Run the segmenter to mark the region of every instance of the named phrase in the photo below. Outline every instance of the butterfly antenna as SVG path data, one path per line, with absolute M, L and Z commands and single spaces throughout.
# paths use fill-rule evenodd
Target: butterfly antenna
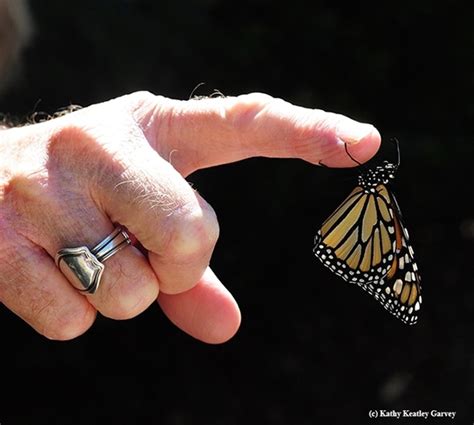
M 347 143 L 345 143 L 344 146 L 345 146 L 345 150 L 350 159 L 356 163 L 360 166 L 363 164 L 361 163 L 354 158 L 349 152 L 348 150 Z
M 397 168 L 399 167 L 400 163 L 400 150 L 399 143 L 398 139 L 394 137 L 395 138 L 391 138 L 391 142 L 395 144 L 396 145 L 397 153 Z

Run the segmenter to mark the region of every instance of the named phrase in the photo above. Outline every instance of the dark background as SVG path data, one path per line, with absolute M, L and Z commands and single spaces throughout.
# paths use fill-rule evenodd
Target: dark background
M 253 159 L 196 173 L 188 178 L 217 211 L 222 231 L 212 262 L 214 269 L 239 302 L 244 319 L 236 338 L 221 346 L 209 346 L 192 339 L 171 325 L 155 305 L 134 320 L 119 322 L 101 318 L 86 335 L 69 342 L 50 342 L 36 333 L 2 306 L 1 315 L 0 424 L 29 424 L 243 424 L 392 423 L 391 419 L 368 419 L 369 409 L 456 410 L 456 421 L 431 419 L 424 423 L 472 423 L 474 419 L 474 296 L 473 277 L 474 211 L 472 197 L 474 53 L 473 7 L 471 2 L 398 1 L 337 4 L 331 1 L 303 2 L 197 0 L 185 2 L 130 0 L 45 1 L 31 3 L 36 33 L 24 55 L 23 69 L 0 99 L 0 110 L 22 119 L 37 111 L 53 112 L 70 104 L 88 105 L 140 89 L 185 100 L 199 82 L 207 83 L 196 94 L 209 95 L 215 88 L 230 96 L 258 90 L 300 105 L 339 112 L 376 125 L 385 139 L 399 137 L 403 161 L 394 187 L 411 234 L 423 280 L 423 307 L 419 324 L 409 328 L 387 314 L 371 297 L 333 275 L 312 255 L 312 241 L 317 228 L 351 189 L 358 171 L 322 169 L 298 160 Z M 422 423 L 405 418 L 404 423 Z

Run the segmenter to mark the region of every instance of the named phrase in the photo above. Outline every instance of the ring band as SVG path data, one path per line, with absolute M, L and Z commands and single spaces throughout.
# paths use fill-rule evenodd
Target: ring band
M 130 237 L 123 228 L 117 227 L 112 233 L 91 249 L 85 246 L 70 248 L 65 248 L 58 251 L 55 258 L 56 264 L 61 271 L 69 281 L 71 285 L 80 291 L 94 294 L 97 290 L 100 284 L 101 278 L 105 267 L 103 263 L 117 252 L 131 243 Z

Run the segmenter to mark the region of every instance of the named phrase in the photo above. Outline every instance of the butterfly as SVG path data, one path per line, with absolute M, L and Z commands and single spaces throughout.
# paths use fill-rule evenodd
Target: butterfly
M 400 208 L 389 186 L 400 164 L 400 151 L 398 141 L 396 141 L 398 159 L 396 164 L 386 161 L 379 165 L 360 174 L 357 185 L 343 202 L 323 224 L 315 236 L 313 252 L 320 261 L 334 273 L 349 282 L 356 284 L 366 291 L 382 304 L 385 309 L 405 323 L 411 325 L 416 323 L 422 302 L 420 276 L 407 230 L 403 222 Z M 361 164 L 351 156 L 345 144 L 346 152 L 355 163 Z

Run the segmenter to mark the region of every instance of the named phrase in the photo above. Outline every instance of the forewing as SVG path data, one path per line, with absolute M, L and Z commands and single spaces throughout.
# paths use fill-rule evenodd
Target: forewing
M 347 281 L 358 284 L 364 288 L 372 282 L 379 280 L 386 275 L 393 259 L 394 246 L 391 240 L 394 229 L 393 216 L 390 212 L 391 208 L 384 198 L 377 191 L 371 192 L 357 186 L 339 207 L 322 225 L 315 238 L 314 253 L 324 265 Z

